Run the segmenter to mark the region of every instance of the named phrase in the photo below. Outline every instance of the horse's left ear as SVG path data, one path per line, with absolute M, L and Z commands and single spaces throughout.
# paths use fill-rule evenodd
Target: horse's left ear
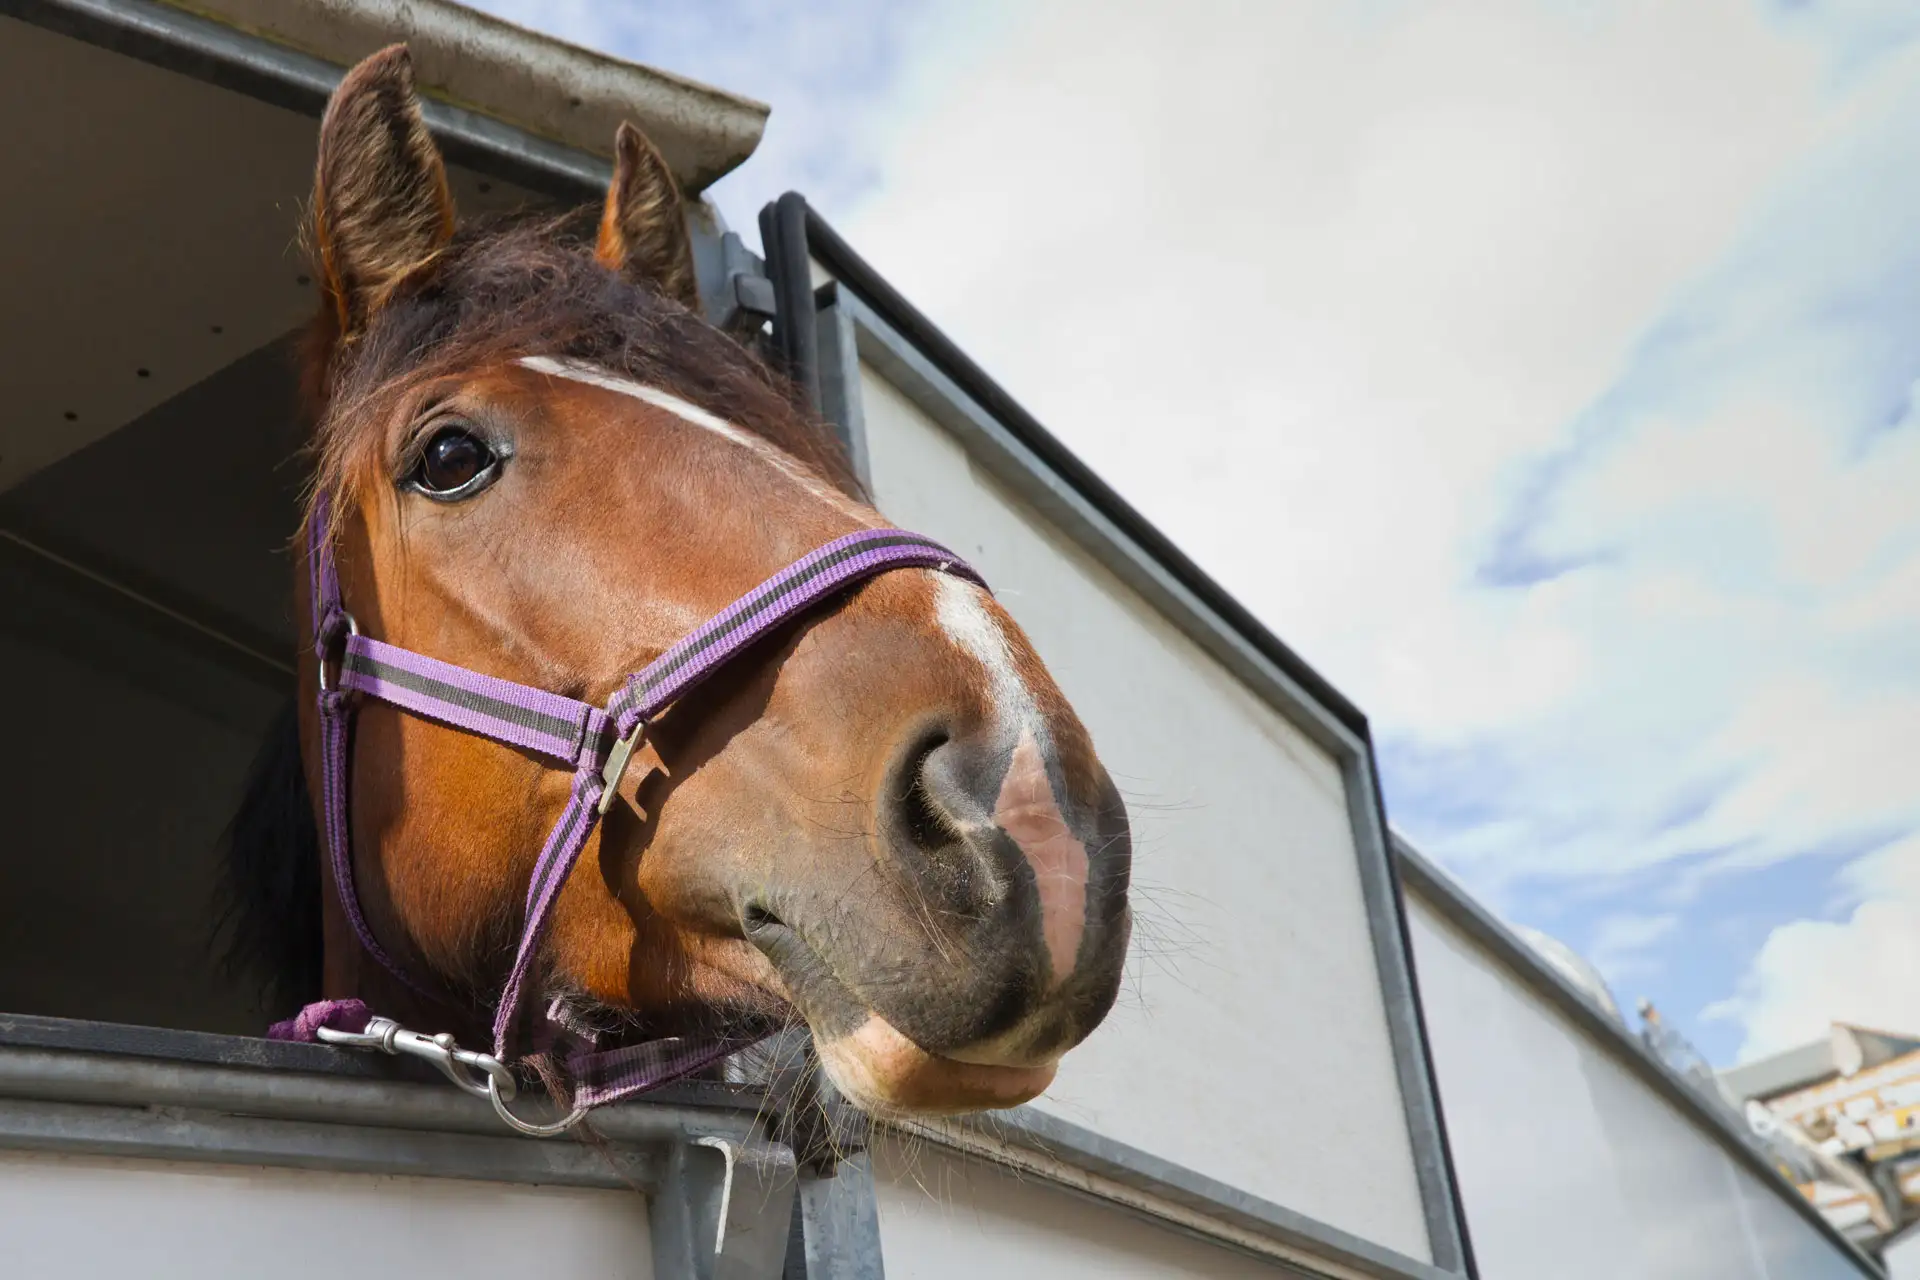
M 699 303 L 691 244 L 681 193 L 664 160 L 652 143 L 632 124 L 623 122 L 617 131 L 615 172 L 607 194 L 598 236 L 596 255 L 603 264 L 697 312 Z
M 400 282 L 432 261 L 454 234 L 454 211 L 443 163 L 423 119 L 407 47 L 394 45 L 366 58 L 347 74 L 330 99 L 321 122 L 311 217 L 311 240 L 334 339 L 350 339 L 363 330 Z

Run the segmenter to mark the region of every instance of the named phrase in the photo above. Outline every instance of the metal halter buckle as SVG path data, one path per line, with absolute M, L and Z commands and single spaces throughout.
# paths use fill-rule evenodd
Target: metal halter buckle
M 640 720 L 628 737 L 618 739 L 612 749 L 602 773 L 603 790 L 597 804 L 597 815 L 604 817 L 615 799 L 617 787 L 625 772 L 632 756 L 645 739 L 647 724 L 646 720 Z
M 321 1026 L 315 1033 L 321 1042 L 335 1046 L 417 1058 L 434 1064 L 455 1086 L 476 1097 L 489 1101 L 499 1118 L 518 1131 L 536 1137 L 554 1137 L 569 1131 L 586 1115 L 586 1108 L 577 1107 L 561 1120 L 545 1124 L 526 1121 L 513 1114 L 506 1104 L 517 1096 L 517 1085 L 510 1069 L 493 1055 L 460 1048 L 451 1034 L 426 1035 L 406 1029 L 390 1018 L 372 1017 L 364 1031 L 351 1033 Z

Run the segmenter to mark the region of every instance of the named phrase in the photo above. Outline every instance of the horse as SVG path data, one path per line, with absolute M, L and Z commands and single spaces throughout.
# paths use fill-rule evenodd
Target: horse
M 872 1115 L 946 1114 L 1011 1106 L 1033 1099 L 1114 1004 L 1129 940 L 1127 811 L 1086 730 L 1024 633 L 988 589 L 945 565 L 865 576 L 770 630 L 653 720 L 601 797 L 604 815 L 558 888 L 531 974 L 539 999 L 613 1043 L 803 1025 L 825 1074 L 845 1098 Z M 890 529 L 795 386 L 745 343 L 701 318 L 684 198 L 657 148 L 631 123 L 618 129 L 612 180 L 598 210 L 461 225 L 440 155 L 424 124 L 406 47 L 393 45 L 350 69 L 323 112 L 306 236 L 321 300 L 301 356 L 314 471 L 300 581 L 325 547 L 354 631 L 478 674 L 597 706 L 741 593 L 832 540 Z M 371 698 L 358 701 L 343 801 L 349 895 L 326 858 L 322 713 L 331 669 L 324 645 L 301 651 L 294 704 L 264 746 L 228 838 L 235 955 L 272 971 L 281 1003 L 357 999 L 402 1023 L 473 1037 L 502 998 L 543 836 L 569 803 L 570 774 L 537 754 Z M 296 590 L 304 635 L 323 626 L 312 591 Z

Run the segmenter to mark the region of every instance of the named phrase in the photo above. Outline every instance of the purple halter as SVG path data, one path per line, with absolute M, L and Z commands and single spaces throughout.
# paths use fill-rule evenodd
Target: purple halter
M 864 530 L 841 537 L 800 558 L 729 605 L 627 680 L 604 708 L 467 669 L 361 635 L 344 605 L 330 534 L 330 493 L 320 493 L 309 526 L 308 547 L 315 657 L 319 663 L 323 837 L 341 905 L 363 948 L 401 981 L 431 999 L 439 996 L 402 968 L 371 932 L 355 888 L 348 817 L 349 737 L 356 694 L 379 699 L 411 713 L 539 755 L 575 773 L 569 799 L 547 839 L 531 877 L 517 952 L 494 1015 L 492 1056 L 459 1051 L 448 1037 L 426 1038 L 374 1017 L 359 1000 L 319 1002 L 268 1031 L 271 1038 L 321 1041 L 429 1057 L 468 1092 L 490 1093 L 502 1117 L 527 1133 L 558 1133 L 590 1109 L 667 1083 L 754 1042 L 758 1037 L 673 1037 L 596 1053 L 591 1036 L 568 1025 L 559 1001 L 540 1011 L 531 998 L 537 962 L 555 902 L 651 720 L 740 651 L 846 586 L 894 569 L 923 567 L 985 584 L 968 564 L 930 539 L 895 529 Z M 574 1087 L 574 1115 L 562 1126 L 527 1125 L 505 1110 L 514 1088 L 506 1066 L 535 1047 L 568 1045 L 567 1065 Z M 486 1084 L 456 1069 L 456 1064 L 485 1073 Z M 337 660 L 338 675 L 329 680 L 328 663 Z

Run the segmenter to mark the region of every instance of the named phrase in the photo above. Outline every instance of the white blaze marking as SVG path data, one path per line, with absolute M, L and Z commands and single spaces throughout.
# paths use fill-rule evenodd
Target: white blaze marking
M 1084 845 L 1071 831 L 1060 810 L 1046 767 L 1046 728 L 1031 693 L 1018 673 L 1010 643 L 998 619 L 985 606 L 985 593 L 976 586 L 946 574 L 935 574 L 937 616 L 951 640 L 983 666 L 992 688 L 994 708 L 1003 722 L 1018 727 L 1018 739 L 995 805 L 995 821 L 1017 843 L 1033 872 L 1041 917 L 1041 928 L 1055 985 L 1065 980 L 1073 971 L 1084 929 L 1089 856 Z
M 992 689 L 994 708 L 1004 720 L 1036 732 L 1044 731 L 1033 698 L 1019 675 L 1008 640 L 997 619 L 986 609 L 984 590 L 954 575 L 928 571 L 934 580 L 938 621 L 956 646 L 979 662 L 987 673 Z
M 516 363 L 540 373 L 596 387 L 638 400 L 673 414 L 683 421 L 717 435 L 754 454 L 812 495 L 859 520 L 865 528 L 879 525 L 875 515 L 812 476 L 780 449 L 758 436 L 664 390 L 625 378 L 594 364 L 578 361 L 566 361 L 544 356 L 521 357 Z

